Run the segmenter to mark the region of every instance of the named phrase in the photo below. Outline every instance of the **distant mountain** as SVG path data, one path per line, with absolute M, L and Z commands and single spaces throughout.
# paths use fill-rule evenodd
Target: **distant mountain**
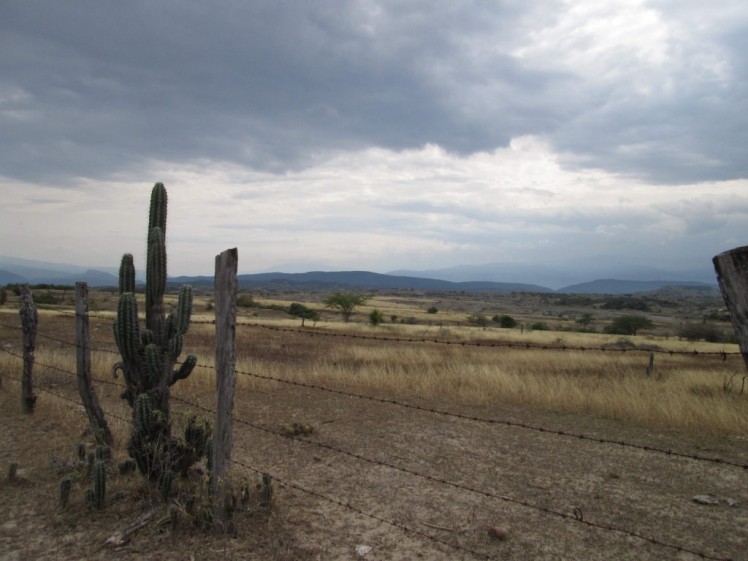
M 92 286 L 118 286 L 118 277 L 107 271 L 65 264 L 44 262 L 15 258 L 0 255 L 0 284 L 19 283 L 73 285 L 77 282 L 85 282 Z
M 589 262 L 578 262 L 547 264 L 497 263 L 472 266 L 459 266 L 429 271 L 403 271 L 399 274 L 383 274 L 364 271 L 343 271 L 333 272 L 317 271 L 294 273 L 274 272 L 238 275 L 238 283 L 243 290 L 265 287 L 276 289 L 301 290 L 417 290 L 469 292 L 553 292 L 556 287 L 560 293 L 626 294 L 653 291 L 667 286 L 717 291 L 716 278 L 713 273 L 702 271 L 663 272 L 652 268 L 623 265 L 616 267 L 601 258 L 591 266 Z M 114 287 L 118 285 L 117 268 L 89 268 L 73 265 L 20 259 L 0 255 L 0 285 L 15 283 L 72 285 L 79 281 L 87 282 L 91 287 Z M 213 276 L 182 276 L 169 278 L 169 283 L 213 287 Z M 583 276 L 596 269 L 620 271 L 622 275 Z M 590 278 L 600 279 L 585 283 Z
M 561 288 L 556 291 L 559 293 L 582 294 L 631 294 L 656 291 L 668 287 L 672 287 L 685 288 L 702 291 L 707 291 L 719 294 L 717 287 L 710 284 L 695 282 L 664 280 L 658 281 L 638 281 L 607 279 L 599 279 L 590 282 L 580 283 Z
M 518 283 L 474 282 L 453 282 L 417 277 L 397 276 L 361 271 L 326 272 L 317 271 L 304 273 L 267 273 L 238 275 L 239 286 L 244 289 L 265 286 L 277 288 L 321 290 L 352 289 L 376 289 L 431 290 L 477 292 L 485 291 L 504 292 L 552 292 L 549 288 L 543 286 Z M 191 284 L 194 286 L 213 285 L 213 277 L 182 277 L 170 278 L 169 283 L 182 284 Z
M 697 269 L 669 270 L 624 262 L 614 256 L 599 256 L 591 259 L 576 259 L 538 263 L 499 262 L 476 265 L 462 265 L 430 270 L 397 270 L 388 272 L 389 275 L 423 277 L 455 282 L 476 281 L 503 282 L 517 282 L 540 285 L 558 289 L 594 279 L 604 278 L 637 281 L 658 281 L 663 278 L 681 282 L 699 282 L 716 285 L 716 277 L 710 261 Z

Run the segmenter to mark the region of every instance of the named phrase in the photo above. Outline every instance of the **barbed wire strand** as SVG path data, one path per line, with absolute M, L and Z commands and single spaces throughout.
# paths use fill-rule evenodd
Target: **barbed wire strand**
M 547 428 L 522 422 L 499 419 L 493 419 L 442 410 L 418 405 L 391 399 L 375 397 L 338 389 L 266 375 L 237 370 L 236 373 L 241 375 L 334 394 L 379 403 L 393 405 L 407 409 L 486 424 L 499 425 L 523 429 L 546 434 L 571 438 L 596 443 L 630 448 L 652 453 L 656 453 L 672 457 L 688 459 L 735 467 L 748 470 L 748 463 L 740 463 L 718 458 L 685 453 L 653 446 L 631 443 L 625 441 L 602 438 L 573 432 Z M 199 364 L 196 366 L 214 370 L 214 366 Z
M 237 327 L 253 327 L 272 331 L 292 333 L 315 336 L 335 337 L 398 343 L 428 343 L 445 345 L 494 348 L 508 348 L 520 350 L 535 350 L 593 352 L 613 353 L 642 352 L 695 357 L 706 356 L 719 356 L 724 360 L 731 356 L 742 356 L 742 352 L 712 351 L 680 351 L 654 348 L 596 347 L 557 345 L 550 345 L 526 342 L 490 341 L 486 342 L 466 341 L 451 341 L 442 339 L 430 338 L 387 337 L 335 332 L 319 328 L 308 329 L 296 328 L 288 328 L 253 322 L 243 322 L 237 321 Z M 193 320 L 190 324 L 201 325 L 213 325 L 215 320 Z M 74 316 L 76 312 L 54 310 L 61 315 Z M 88 314 L 92 318 L 111 320 L 113 317 Z
M 466 552 L 478 557 L 485 559 L 493 559 L 492 555 L 450 542 L 416 529 L 392 520 L 387 519 L 375 514 L 367 512 L 346 502 L 328 496 L 320 492 L 311 490 L 300 485 L 278 477 L 274 474 L 266 470 L 262 470 L 235 459 L 229 460 L 235 464 L 259 474 L 266 474 L 276 481 L 280 484 L 299 491 L 324 500 L 349 510 L 357 514 L 368 517 L 378 522 L 392 526 L 406 533 L 410 533 L 442 545 L 445 545 L 457 550 Z
M 490 498 L 517 505 L 565 520 L 577 522 L 591 528 L 618 533 L 683 553 L 687 553 L 715 561 L 731 561 L 731 559 L 708 554 L 679 545 L 661 541 L 653 537 L 629 530 L 602 523 L 587 520 L 578 512 L 569 513 L 537 505 L 524 500 L 494 493 L 426 474 L 387 462 L 367 457 L 357 453 L 347 451 L 335 446 L 311 440 L 298 436 L 293 439 L 305 444 L 327 450 L 371 464 L 387 468 L 436 483 Z M 290 438 L 283 433 L 243 419 L 232 416 L 233 421 L 252 428 L 283 438 Z M 172 395 L 172 399 L 212 414 L 216 414 L 215 410 L 209 408 Z
M 305 444 L 324 449 L 368 463 L 384 467 L 436 483 L 527 508 L 549 515 L 555 516 L 568 521 L 575 521 L 591 528 L 618 533 L 680 552 L 696 555 L 704 559 L 715 561 L 732 561 L 728 558 L 718 557 L 678 545 L 662 541 L 650 536 L 646 536 L 637 532 L 601 523 L 585 520 L 579 512 L 575 511 L 571 514 L 561 511 L 533 504 L 527 501 L 489 492 L 413 470 L 387 462 L 370 458 L 357 453 L 347 451 L 338 447 L 296 436 L 294 439 Z M 232 420 L 246 426 L 283 438 L 289 438 L 285 434 L 250 421 L 232 416 Z M 216 414 L 215 410 L 194 402 L 172 395 L 171 399 L 212 414 Z M 75 404 L 76 408 L 83 406 L 76 400 L 55 393 L 43 388 L 37 388 L 41 391 L 68 402 Z M 20 382 L 17 378 L 1 374 L 0 376 Z M 75 374 L 64 369 L 53 367 L 69 374 Z M 24 357 L 11 352 L 12 356 Z M 342 501 L 340 506 L 346 506 Z
M 493 419 L 442 410 L 399 401 L 394 399 L 380 398 L 314 384 L 254 373 L 236 369 L 236 373 L 245 376 L 284 384 L 378 403 L 387 404 L 431 414 L 486 424 L 512 427 L 552 435 L 570 438 L 601 444 L 634 449 L 650 453 L 655 453 L 671 457 L 687 459 L 740 468 L 748 471 L 748 463 L 741 463 L 715 457 L 690 454 L 669 449 L 588 435 L 574 432 L 548 428 L 519 421 L 513 421 L 505 419 Z M 74 375 L 76 374 L 52 365 L 37 363 L 41 366 Z M 121 384 L 93 377 L 95 381 L 123 388 Z M 3 347 L 2 351 L 19 358 L 24 357 Z M 202 364 L 197 364 L 200 368 L 215 370 L 214 366 Z M 97 349 L 102 351 L 117 354 L 117 352 L 107 349 Z

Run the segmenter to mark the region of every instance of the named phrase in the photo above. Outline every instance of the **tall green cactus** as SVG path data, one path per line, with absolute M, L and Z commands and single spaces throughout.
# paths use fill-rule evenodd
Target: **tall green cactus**
M 163 183 L 156 183 L 151 193 L 147 239 L 145 305 L 145 324 L 141 329 L 135 286 L 135 270 L 132 254 L 126 254 L 122 257 L 119 276 L 119 300 L 117 317 L 113 325 L 114 337 L 122 360 L 113 366 L 114 374 L 121 371 L 124 376 L 126 389 L 122 396 L 133 409 L 133 428 L 128 450 L 141 472 L 155 481 L 161 481 L 166 471 L 184 473 L 199 457 L 195 448 L 172 437 L 169 419 L 169 389 L 176 381 L 189 377 L 197 362 L 195 355 L 188 355 L 176 369 L 183 348 L 185 335 L 189 328 L 192 310 L 192 289 L 188 286 L 181 287 L 176 308 L 167 315 L 164 308 L 167 274 L 166 234 L 167 194 Z

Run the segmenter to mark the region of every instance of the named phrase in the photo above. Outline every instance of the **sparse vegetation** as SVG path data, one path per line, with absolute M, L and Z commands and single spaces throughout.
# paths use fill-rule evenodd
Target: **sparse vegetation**
M 622 335 L 636 335 L 640 330 L 651 329 L 653 326 L 653 322 L 647 317 L 639 315 L 625 315 L 615 318 L 611 324 L 604 329 L 606 333 Z
M 318 311 L 309 308 L 302 304 L 298 303 L 293 303 L 289 306 L 288 311 L 289 315 L 300 318 L 302 327 L 304 326 L 307 319 L 315 323 L 320 320 L 320 315 Z
M 376 326 L 384 321 L 384 314 L 378 310 L 374 308 L 369 314 L 369 322 L 372 326 Z
M 492 317 L 492 321 L 497 324 L 502 328 L 506 329 L 510 329 L 515 328 L 518 324 L 516 320 L 513 317 L 506 314 L 496 315 Z
M 338 310 L 340 312 L 344 322 L 348 323 L 351 317 L 355 312 L 356 308 L 362 305 L 368 300 L 367 296 L 360 294 L 336 292 L 325 299 L 323 303 L 325 307 Z

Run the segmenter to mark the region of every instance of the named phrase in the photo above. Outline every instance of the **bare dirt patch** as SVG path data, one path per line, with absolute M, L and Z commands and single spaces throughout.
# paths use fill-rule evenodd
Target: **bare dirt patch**
M 11 461 L 20 464 L 17 480 L 0 482 L 0 560 L 51 559 L 222 559 L 293 560 L 364 559 L 368 560 L 537 559 L 697 559 L 682 548 L 717 558 L 748 559 L 748 472 L 743 469 L 524 429 L 471 421 L 299 388 L 273 385 L 237 396 L 236 417 L 250 422 L 235 424 L 235 475 L 257 481 L 257 470 L 275 475 L 275 502 L 270 510 L 237 513 L 237 537 L 216 536 L 183 522 L 174 533 L 154 522 L 133 535 L 126 545 L 114 548 L 104 545 L 107 538 L 159 502 L 137 476 L 120 477 L 113 468 L 106 507 L 101 511 L 87 509 L 82 496 L 90 482 L 82 472 L 71 472 L 74 483 L 69 509 L 61 512 L 57 507 L 60 466 L 73 457 L 86 422 L 83 414 L 61 415 L 52 398 L 41 393 L 35 415 L 21 416 L 17 386 L 4 380 L 0 389 L 0 456 L 4 473 Z M 632 425 L 579 415 L 547 413 L 509 406 L 465 407 L 454 403 L 418 403 L 484 418 L 520 421 L 540 426 L 748 463 L 747 437 L 697 437 L 647 431 Z M 315 429 L 310 435 L 292 438 L 273 435 L 283 423 L 307 423 Z M 694 495 L 717 496 L 719 504 L 711 506 L 693 502 Z M 501 540 L 492 528 L 506 530 Z M 175 410 L 190 411 L 186 406 L 174 404 Z

